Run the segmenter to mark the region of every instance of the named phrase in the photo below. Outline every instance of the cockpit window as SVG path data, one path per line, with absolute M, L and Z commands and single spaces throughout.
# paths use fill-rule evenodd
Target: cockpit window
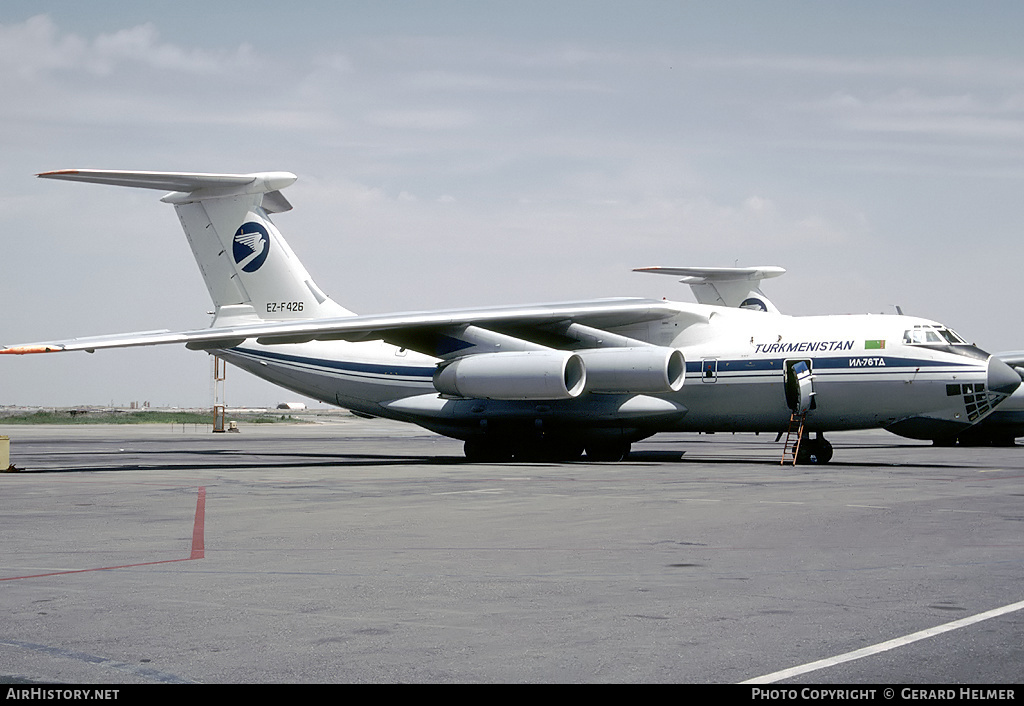
M 907 344 L 937 344 L 966 345 L 966 342 L 952 330 L 947 328 L 930 325 L 916 325 L 911 329 L 906 330 L 902 341 Z
M 945 328 L 940 328 L 939 332 L 949 343 L 954 345 L 967 343 L 953 331 Z
M 904 331 L 903 344 L 919 345 L 923 348 L 954 354 L 984 361 L 990 357 L 987 352 L 968 343 L 952 330 L 937 324 L 918 324 Z

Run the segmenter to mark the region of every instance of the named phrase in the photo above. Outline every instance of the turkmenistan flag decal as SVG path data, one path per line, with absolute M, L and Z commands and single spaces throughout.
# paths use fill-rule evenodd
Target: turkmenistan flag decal
M 868 350 L 875 349 L 885 349 L 885 340 L 865 340 L 864 348 Z

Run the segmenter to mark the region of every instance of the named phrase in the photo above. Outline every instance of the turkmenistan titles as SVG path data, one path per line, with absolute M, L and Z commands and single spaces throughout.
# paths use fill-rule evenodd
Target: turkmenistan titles
M 818 341 L 784 342 L 765 344 L 756 344 L 755 353 L 763 353 L 767 354 L 805 352 L 824 352 L 853 350 L 855 341 L 851 340 L 842 341 L 835 340 L 831 341 Z

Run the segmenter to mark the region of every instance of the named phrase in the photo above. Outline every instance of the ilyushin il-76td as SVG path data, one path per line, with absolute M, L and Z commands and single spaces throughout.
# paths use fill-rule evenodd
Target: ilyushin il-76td
M 405 421 L 462 441 L 470 460 L 495 461 L 517 459 L 618 461 L 626 457 L 632 444 L 660 432 L 796 432 L 793 462 L 825 463 L 833 456 L 826 432 L 878 428 L 920 439 L 952 438 L 984 420 L 1022 384 L 1019 373 L 935 321 L 904 315 L 787 316 L 779 312 L 759 289 L 760 280 L 782 273 L 781 268 L 641 268 L 682 277 L 695 291 L 699 303 L 627 298 L 357 316 L 329 297 L 317 286 L 269 217 L 292 207 L 280 191 L 297 179 L 291 173 L 216 174 L 83 170 L 62 170 L 38 175 L 47 178 L 170 191 L 161 199 L 175 208 L 215 307 L 211 326 L 195 330 L 133 333 L 7 346 L 0 354 L 27 354 L 169 344 L 212 353 L 253 374 L 298 393 L 363 415 Z

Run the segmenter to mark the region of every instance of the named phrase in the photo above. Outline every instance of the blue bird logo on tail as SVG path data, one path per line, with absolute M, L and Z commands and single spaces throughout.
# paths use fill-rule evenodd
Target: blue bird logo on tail
M 246 222 L 236 232 L 233 239 L 233 258 L 243 271 L 251 273 L 257 271 L 264 263 L 269 253 L 270 241 L 268 232 L 264 226 L 255 222 Z

